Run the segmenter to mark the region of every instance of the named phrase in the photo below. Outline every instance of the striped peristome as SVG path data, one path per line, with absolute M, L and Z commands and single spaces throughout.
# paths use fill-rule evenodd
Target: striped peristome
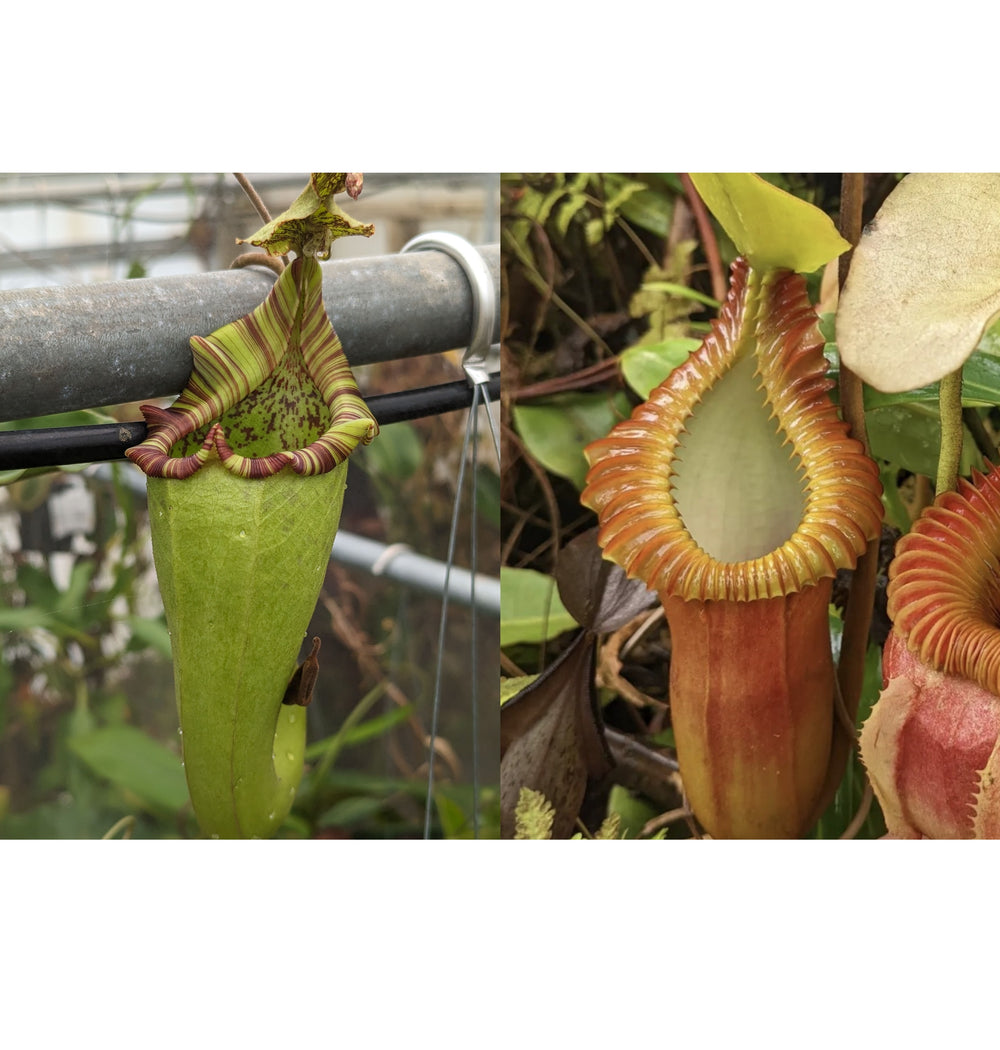
M 322 298 L 322 276 L 318 262 L 309 256 L 297 259 L 281 274 L 267 299 L 251 313 L 205 337 L 191 338 L 194 367 L 187 387 L 167 410 L 147 404 L 141 407 L 149 429 L 147 439 L 126 454 L 150 477 L 183 479 L 191 476 L 215 455 L 230 472 L 247 479 L 267 478 L 288 466 L 299 475 L 326 473 L 345 460 L 359 443 L 369 444 L 379 429 L 362 398 L 339 340 L 331 325 Z

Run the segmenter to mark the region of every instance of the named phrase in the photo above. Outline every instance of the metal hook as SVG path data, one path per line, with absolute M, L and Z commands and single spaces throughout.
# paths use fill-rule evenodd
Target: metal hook
M 468 240 L 452 232 L 436 231 L 421 234 L 413 238 L 401 249 L 401 253 L 424 250 L 440 250 L 454 258 L 462 267 L 470 284 L 473 300 L 471 341 L 462 358 L 462 367 L 469 379 L 478 386 L 489 381 L 486 359 L 491 345 L 496 316 L 496 294 L 493 280 L 489 270 L 481 255 Z

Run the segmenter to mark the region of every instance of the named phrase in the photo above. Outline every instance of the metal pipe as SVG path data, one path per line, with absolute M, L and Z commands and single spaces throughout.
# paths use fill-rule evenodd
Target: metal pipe
M 98 407 L 175 395 L 185 386 L 191 370 L 190 336 L 208 333 L 252 311 L 269 293 L 275 276 L 267 269 L 252 267 L 227 271 L 76 286 L 0 291 L 0 422 L 85 408 Z M 323 264 L 323 299 L 352 367 L 467 347 L 473 322 L 473 292 L 460 263 L 444 253 L 427 251 L 410 254 L 336 260 Z M 500 256 L 498 244 L 478 248 L 492 275 L 499 300 Z M 499 313 L 492 340 L 499 342 Z
M 414 552 L 404 544 L 387 545 L 347 532 L 339 531 L 334 542 L 331 557 L 334 561 L 360 569 L 377 576 L 385 576 L 413 588 L 439 596 L 443 596 L 447 565 Z M 475 577 L 475 602 L 477 610 L 500 617 L 500 579 L 477 573 Z M 466 569 L 453 565 L 448 578 L 448 594 L 450 600 L 469 606 L 472 598 L 472 574 Z

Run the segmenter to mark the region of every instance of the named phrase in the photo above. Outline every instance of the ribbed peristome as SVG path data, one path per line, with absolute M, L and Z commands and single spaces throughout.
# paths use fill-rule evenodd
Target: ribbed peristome
M 193 372 L 184 391 L 167 410 L 151 404 L 140 406 L 148 426 L 148 437 L 125 454 L 149 476 L 186 479 L 215 456 L 232 473 L 250 480 L 270 477 L 286 467 L 303 476 L 330 472 L 360 443 L 369 444 L 379 429 L 362 398 L 339 340 L 328 318 L 322 296 L 322 274 L 314 257 L 297 258 L 280 276 L 266 300 L 251 313 L 205 337 L 192 337 Z
M 993 467 L 985 475 L 975 470 L 972 481 L 959 478 L 957 490 L 940 494 L 932 506 L 925 509 L 911 531 L 899 540 L 889 572 L 888 614 L 909 648 L 929 668 L 971 680 L 992 693 L 1000 696 L 1000 469 Z
M 702 345 L 635 409 L 631 417 L 584 450 L 591 466 L 581 501 L 598 513 L 604 554 L 661 595 L 701 600 L 747 601 L 790 594 L 853 566 L 869 541 L 879 536 L 882 510 L 878 470 L 859 442 L 851 438 L 830 397 L 821 339 L 803 277 L 787 271 L 754 272 L 743 259 L 733 264 L 728 298 Z

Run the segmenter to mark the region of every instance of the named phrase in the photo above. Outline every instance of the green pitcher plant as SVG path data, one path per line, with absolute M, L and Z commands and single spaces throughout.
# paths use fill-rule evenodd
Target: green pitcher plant
M 184 768 L 195 815 L 204 834 L 214 838 L 270 837 L 290 811 L 303 774 L 306 731 L 305 712 L 317 674 L 318 639 L 301 667 L 297 660 L 324 578 L 344 499 L 348 456 L 358 444 L 371 442 L 379 427 L 364 402 L 324 305 L 314 229 L 311 249 L 284 269 L 266 300 L 251 313 L 205 337 L 191 338 L 194 366 L 188 385 L 170 408 L 142 405 L 149 436 L 126 454 L 146 475 L 154 560 L 171 639 Z M 282 250 L 303 247 L 284 230 Z M 370 226 L 340 232 L 371 232 Z

